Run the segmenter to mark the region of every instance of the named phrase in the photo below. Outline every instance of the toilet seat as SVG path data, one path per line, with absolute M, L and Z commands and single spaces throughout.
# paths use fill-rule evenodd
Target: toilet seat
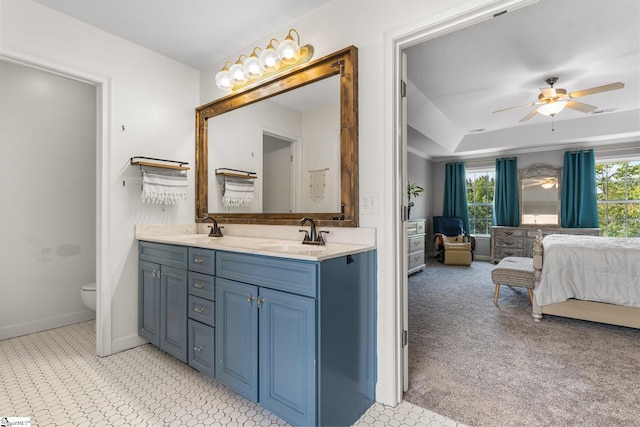
M 92 284 L 87 284 L 82 286 L 82 291 L 96 291 L 96 283 L 90 283 Z

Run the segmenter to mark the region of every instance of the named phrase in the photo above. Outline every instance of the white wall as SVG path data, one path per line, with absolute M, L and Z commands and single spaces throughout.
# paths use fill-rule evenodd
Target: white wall
M 142 342 L 137 335 L 137 247 L 133 237 L 135 223 L 158 223 L 191 222 L 195 216 L 194 179 L 193 170 L 188 173 L 189 195 L 185 203 L 164 208 L 142 203 L 140 188 L 141 179 L 139 170 L 128 164 L 131 156 L 146 156 L 182 160 L 194 165 L 194 109 L 198 104 L 198 71 L 28 0 L 0 0 L 0 53 L 28 59 L 51 67 L 105 79 L 109 82 L 107 121 L 106 138 L 98 154 L 106 177 L 101 184 L 106 191 L 104 195 L 105 205 L 99 216 L 104 223 L 106 232 L 98 242 L 104 249 L 105 286 L 109 288 L 112 309 L 111 318 L 112 351 L 119 351 Z M 45 227 L 49 206 L 42 206 L 40 220 L 36 225 Z
M 0 200 L 4 201 L 0 214 L 0 230 L 4 243 L 0 248 L 0 299 L 5 303 L 0 311 L 0 340 L 95 318 L 95 312 L 85 307 L 80 300 L 80 286 L 96 281 L 96 198 L 95 194 L 96 130 L 96 93 L 95 86 L 10 62 L 0 61 L 0 157 L 3 161 L 0 170 Z

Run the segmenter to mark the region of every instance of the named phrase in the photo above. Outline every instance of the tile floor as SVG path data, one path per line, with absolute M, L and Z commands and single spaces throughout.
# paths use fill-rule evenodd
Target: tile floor
M 95 356 L 95 321 L 89 321 L 7 340 L 0 341 L 0 422 L 5 417 L 30 417 L 31 426 L 220 426 L 228 425 L 265 426 L 284 426 L 289 425 L 257 404 L 251 402 L 151 345 L 145 345 L 104 358 Z M 395 408 L 376 403 L 357 421 L 356 426 L 464 426 L 437 414 L 404 401 Z

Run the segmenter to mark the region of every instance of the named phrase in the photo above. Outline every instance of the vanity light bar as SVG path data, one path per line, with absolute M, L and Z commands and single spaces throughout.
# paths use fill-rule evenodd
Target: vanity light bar
M 300 46 L 300 37 L 298 31 L 292 28 L 282 42 L 272 38 L 264 50 L 259 47 L 255 47 L 249 56 L 242 54 L 235 63 L 227 61 L 220 72 L 215 75 L 215 83 L 219 89 L 234 91 L 246 87 L 257 82 L 268 78 L 300 64 L 308 62 L 313 55 L 313 47 L 309 45 Z M 292 33 L 297 36 L 298 42 L 294 41 Z

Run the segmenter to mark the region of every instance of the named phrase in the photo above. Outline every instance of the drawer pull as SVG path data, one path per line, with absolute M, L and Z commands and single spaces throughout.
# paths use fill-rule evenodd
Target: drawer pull
M 202 346 L 194 346 L 193 349 L 196 352 L 200 352 L 202 350 Z
M 514 232 L 506 231 L 503 233 L 509 236 L 511 236 L 513 233 Z
M 202 307 L 195 307 L 194 310 L 196 313 L 200 314 L 204 312 L 206 310 Z
M 194 287 L 198 289 L 202 289 L 204 286 L 204 284 L 200 283 L 194 283 Z
M 514 244 L 516 242 L 504 241 L 503 244 L 507 246 L 510 246 Z
M 204 259 L 202 258 L 194 258 L 194 263 L 199 264 L 203 263 L 204 261 Z

